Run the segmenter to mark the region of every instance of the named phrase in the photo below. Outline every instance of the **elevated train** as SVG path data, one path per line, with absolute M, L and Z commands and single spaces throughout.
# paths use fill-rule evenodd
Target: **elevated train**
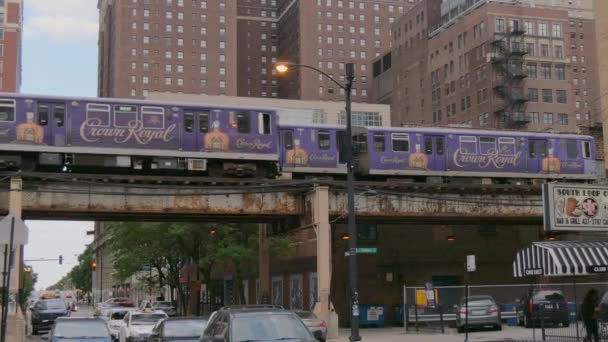
M 345 161 L 341 151 L 344 145 L 345 131 L 343 126 L 312 125 L 308 126 L 280 125 L 277 111 L 254 108 L 225 107 L 105 98 L 74 98 L 0 93 L 0 169 L 106 172 L 195 174 L 214 176 L 273 177 L 288 173 L 296 177 L 322 174 L 339 176 L 346 173 Z M 428 178 L 479 177 L 501 179 L 594 179 L 596 175 L 595 147 L 593 138 L 585 135 L 461 129 L 407 127 L 403 128 L 378 127 L 356 127 L 353 136 L 357 153 L 356 172 L 362 177 L 374 178 L 399 177 Z

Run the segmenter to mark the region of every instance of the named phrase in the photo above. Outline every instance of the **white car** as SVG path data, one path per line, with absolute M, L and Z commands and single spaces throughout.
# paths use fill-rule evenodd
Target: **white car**
M 106 324 L 110 332 L 113 341 L 119 341 L 120 330 L 124 323 L 124 319 L 127 314 L 131 311 L 135 311 L 138 309 L 132 308 L 111 308 L 113 309 L 102 310 L 104 313 L 102 317 L 106 322 Z
M 156 311 L 150 310 L 148 311 L 131 311 L 126 314 L 121 327 L 120 326 L 119 342 L 141 342 L 148 341 L 148 338 L 157 322 L 162 319 L 169 318 L 165 312 L 158 310 Z

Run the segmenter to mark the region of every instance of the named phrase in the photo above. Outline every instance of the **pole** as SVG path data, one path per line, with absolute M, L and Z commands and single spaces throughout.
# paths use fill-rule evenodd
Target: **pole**
M 468 336 L 469 330 L 468 323 L 468 319 L 469 313 L 468 306 L 469 288 L 468 281 L 467 284 L 465 286 L 465 342 L 469 341 Z
M 99 269 L 100 275 L 100 302 L 103 302 L 103 253 L 100 259 L 100 265 Z
M 354 181 L 353 158 L 354 150 L 353 146 L 352 127 L 351 96 L 351 91 L 354 78 L 354 63 L 348 63 L 345 65 L 346 77 L 345 97 L 346 105 L 345 109 L 346 113 L 346 140 L 347 182 L 348 217 L 349 253 L 349 280 L 351 291 L 351 300 L 352 304 L 351 319 L 351 332 L 350 341 L 360 341 L 359 328 L 359 297 L 357 281 L 358 276 L 357 272 L 358 268 L 356 248 L 357 246 L 357 231 L 355 217 Z
M 1 322 L 4 322 L 4 309 L 5 304 L 4 300 L 7 296 L 5 291 L 7 287 L 6 280 L 7 273 L 8 255 L 8 245 L 7 243 L 4 247 L 4 260 L 3 264 L 2 283 L 2 308 L 1 312 L 2 316 L 0 320 L 0 332 L 0 336 L 4 336 L 4 334 L 5 326 L 1 324 Z
M 407 333 L 408 328 L 407 325 L 407 288 L 405 283 L 403 286 L 403 313 L 402 315 L 403 319 L 404 329 Z
M 12 217 L 11 221 L 10 240 L 9 244 L 8 267 L 6 267 L 6 281 L 4 289 L 4 295 L 2 299 L 2 316 L 1 327 L 0 342 L 5 342 L 6 340 L 7 321 L 8 309 L 8 298 L 10 294 L 9 287 L 10 287 L 11 267 L 13 263 L 13 245 L 14 235 L 15 221 L 15 217 Z M 5 250 L 5 257 L 6 255 L 6 248 Z M 6 266 L 6 260 L 5 263 Z

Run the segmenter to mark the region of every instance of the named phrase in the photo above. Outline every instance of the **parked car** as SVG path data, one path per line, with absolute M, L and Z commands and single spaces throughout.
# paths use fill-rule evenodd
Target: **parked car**
M 95 313 L 96 315 L 100 315 L 102 310 L 107 308 L 118 307 L 135 307 L 134 303 L 128 298 L 111 298 L 103 302 L 97 303 L 95 309 Z
M 124 319 L 127 313 L 131 311 L 135 311 L 135 308 L 110 308 L 112 309 L 107 309 L 106 313 L 101 317 L 105 320 L 113 340 L 114 341 L 118 341 L 121 327 L 124 325 Z
M 303 322 L 313 335 L 314 336 L 320 336 L 316 338 L 322 342 L 326 341 L 327 335 L 327 324 L 324 320 L 320 319 L 313 313 L 309 311 L 295 311 L 296 314 L 301 318 Z
M 152 305 L 153 309 L 158 310 L 164 311 L 169 317 L 173 317 L 177 315 L 177 311 L 176 308 L 171 302 L 167 301 L 159 301 L 157 302 L 156 302 Z
M 31 309 L 31 321 L 33 334 L 37 334 L 41 330 L 49 330 L 52 326 L 57 318 L 70 315 L 70 312 L 62 299 L 51 299 L 47 300 L 40 300 L 35 303 Z
M 220 309 L 206 327 L 203 334 L 200 339 L 201 342 L 217 342 L 222 341 L 226 342 L 287 340 L 307 342 L 315 341 L 315 337 L 306 327 L 298 315 L 293 312 L 270 306 L 243 306 L 239 307 L 229 307 Z
M 59 318 L 56 321 L 52 329 L 48 335 L 43 335 L 42 340 L 49 340 L 52 342 L 66 342 L 70 341 L 87 342 L 112 342 L 112 340 L 108 329 L 102 319 L 96 318 Z
M 456 325 L 459 333 L 465 332 L 466 328 L 477 328 L 490 327 L 496 330 L 502 330 L 502 326 L 499 307 L 495 301 L 491 296 L 483 295 L 479 295 L 475 296 L 468 296 L 468 302 L 465 298 L 461 298 L 459 304 L 455 306 L 457 314 L 456 317 Z
M 141 311 L 131 311 L 127 313 L 124 319 L 124 324 L 120 327 L 119 340 L 121 342 L 146 342 L 154 327 L 160 320 L 168 318 L 168 317 L 163 311 Z
M 153 329 L 151 334 L 148 339 L 148 342 L 171 342 L 175 341 L 186 342 L 198 342 L 208 322 L 207 318 L 195 317 L 185 317 L 181 318 L 170 318 L 159 321 Z
M 557 325 L 562 324 L 565 328 L 570 325 L 568 302 L 562 291 L 555 289 L 546 289 L 536 289 L 527 294 L 523 301 L 520 301 L 518 308 L 518 323 L 528 328 L 534 326 L 539 327 L 542 325 Z
M 598 307 L 600 321 L 601 320 L 607 323 L 608 319 L 608 291 L 607 291 L 605 292 L 604 292 L 601 298 Z

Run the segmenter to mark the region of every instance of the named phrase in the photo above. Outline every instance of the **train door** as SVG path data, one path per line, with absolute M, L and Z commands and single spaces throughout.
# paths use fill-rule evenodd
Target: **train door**
M 540 173 L 543 169 L 543 159 L 547 157 L 548 153 L 547 143 L 548 145 L 547 139 L 529 139 L 528 148 L 528 172 L 533 173 Z
M 436 136 L 426 135 L 424 142 L 425 154 L 427 155 L 428 161 L 428 169 L 433 170 L 441 171 L 446 169 L 445 137 L 443 136 Z
M 183 134 L 182 149 L 190 151 L 199 151 L 203 150 L 203 143 L 204 135 L 209 132 L 209 112 L 202 110 L 184 110 L 183 117 Z
M 346 167 L 347 158 L 346 153 L 347 155 L 347 151 L 345 149 L 346 143 L 346 139 L 345 141 L 346 134 L 344 130 L 337 130 L 336 133 L 336 149 L 338 156 L 338 167 Z
M 48 145 L 53 146 L 64 146 L 67 144 L 66 133 L 66 125 L 67 121 L 65 104 L 57 103 L 50 103 L 40 102 L 38 105 L 38 124 L 44 128 L 45 132 L 43 142 Z
M 294 166 L 293 160 L 290 161 L 288 158 L 288 153 L 294 149 L 294 133 L 293 129 L 282 129 L 280 135 L 280 142 L 281 144 L 280 149 L 281 153 L 280 157 L 282 161 L 283 165 L 290 167 Z

